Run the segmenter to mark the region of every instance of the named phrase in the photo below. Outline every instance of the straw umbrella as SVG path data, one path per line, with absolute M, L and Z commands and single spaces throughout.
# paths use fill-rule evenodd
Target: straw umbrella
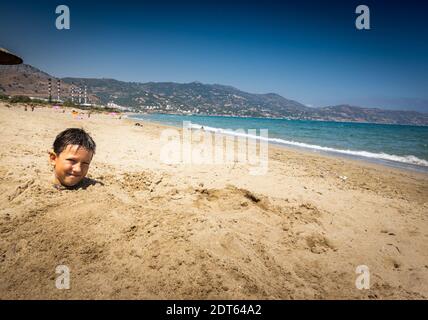
M 4 48 L 0 48 L 0 65 L 11 65 L 22 64 L 23 62 L 23 60 L 19 57 L 9 52 L 5 49 Z

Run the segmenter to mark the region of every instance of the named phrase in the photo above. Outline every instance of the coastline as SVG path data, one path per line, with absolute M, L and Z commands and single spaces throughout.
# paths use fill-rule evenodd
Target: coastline
M 252 119 L 257 119 L 284 120 L 303 121 L 326 122 L 332 122 L 348 124 L 366 124 L 383 125 L 410 126 L 423 127 L 427 127 L 428 125 L 412 124 L 391 123 L 387 122 L 374 122 L 352 121 L 345 121 L 335 120 L 313 119 L 287 118 L 288 117 L 262 117 L 230 115 L 224 114 L 225 115 L 217 114 L 195 114 L 189 113 L 191 114 L 173 113 L 158 113 L 166 115 L 189 116 L 213 117 L 245 118 Z M 130 115 L 137 115 L 140 113 L 130 113 Z
M 250 176 L 247 164 L 196 165 L 164 164 L 160 162 L 160 132 L 169 126 L 138 120 L 143 126 L 136 126 L 134 120 L 93 113 L 90 119 L 74 119 L 69 111 L 60 113 L 48 108 L 37 108 L 34 113 L 24 111 L 21 105 L 13 105 L 10 109 L 0 102 L 0 125 L 5 129 L 0 138 L 1 203 L 0 208 L 0 298 L 91 299 L 385 299 L 428 299 L 428 223 L 426 214 L 428 207 L 428 175 L 421 173 L 327 155 L 294 150 L 283 146 L 269 146 L 269 171 L 263 176 Z M 46 153 L 57 133 L 71 126 L 84 126 L 97 142 L 97 149 L 88 176 L 103 183 L 83 190 L 57 192 L 47 182 L 51 174 Z M 72 276 L 72 290 L 57 290 L 54 286 L 56 265 L 69 265 Z M 371 272 L 370 290 L 360 290 L 355 287 L 356 269 L 360 265 L 367 265 Z
M 324 156 L 355 161 L 359 163 L 378 165 L 389 168 L 393 168 L 401 170 L 416 172 L 423 174 L 428 174 L 428 167 L 421 165 L 412 164 L 389 160 L 372 158 L 359 155 L 348 154 L 335 151 L 329 151 L 313 149 L 308 147 L 303 147 L 295 145 L 288 145 L 283 143 L 268 141 L 270 148 L 274 147 L 283 148 L 286 150 L 293 150 L 299 152 Z M 156 123 L 167 128 L 182 129 L 182 126 L 177 126 L 171 125 L 157 121 L 148 121 L 145 119 L 139 119 L 134 117 L 140 114 L 130 113 L 125 117 L 128 119 L 136 122 L 141 121 L 147 124 L 152 123 Z M 360 150 L 355 152 L 361 152 Z

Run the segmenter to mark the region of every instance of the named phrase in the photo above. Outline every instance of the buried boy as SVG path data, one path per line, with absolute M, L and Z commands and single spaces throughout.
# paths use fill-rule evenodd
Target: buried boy
M 54 178 L 54 187 L 73 188 L 87 187 L 96 181 L 86 178 L 89 168 L 91 162 L 96 149 L 96 145 L 94 141 L 87 132 L 82 129 L 76 128 L 68 128 L 57 135 L 57 136 L 53 144 L 53 148 L 49 153 L 49 160 L 52 166 L 53 164 Z

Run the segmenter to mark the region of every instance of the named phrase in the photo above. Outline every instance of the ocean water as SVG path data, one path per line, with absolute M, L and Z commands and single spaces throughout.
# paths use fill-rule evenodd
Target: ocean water
M 428 173 L 428 127 L 403 125 L 331 122 L 276 119 L 211 116 L 152 114 L 145 115 L 139 114 L 130 117 L 179 127 L 183 127 L 183 121 L 190 121 L 195 129 L 204 126 L 204 130 L 222 132 L 226 134 L 233 134 L 232 130 L 241 129 L 268 129 L 269 136 L 268 141 L 272 143 L 297 148 L 301 148 L 315 152 L 331 154 L 379 163 L 386 165 L 411 169 Z M 261 134 L 257 130 L 257 135 Z

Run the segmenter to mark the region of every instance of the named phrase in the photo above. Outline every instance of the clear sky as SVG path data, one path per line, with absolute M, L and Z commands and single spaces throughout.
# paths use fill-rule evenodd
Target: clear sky
M 273 92 L 311 106 L 323 106 L 344 103 L 363 106 L 408 109 L 415 109 L 428 112 L 428 1 L 364 1 L 311 1 L 303 0 L 290 2 L 256 1 L 152 1 L 45 1 L 1 0 L 0 5 L 0 45 L 23 57 L 24 61 L 55 76 L 114 78 L 119 80 L 140 82 L 159 81 L 218 83 L 233 86 L 245 91 L 256 93 Z M 55 7 L 60 4 L 68 4 L 71 14 L 71 30 L 57 30 L 55 26 Z M 355 9 L 361 3 L 370 7 L 371 30 L 357 30 L 355 26 Z

